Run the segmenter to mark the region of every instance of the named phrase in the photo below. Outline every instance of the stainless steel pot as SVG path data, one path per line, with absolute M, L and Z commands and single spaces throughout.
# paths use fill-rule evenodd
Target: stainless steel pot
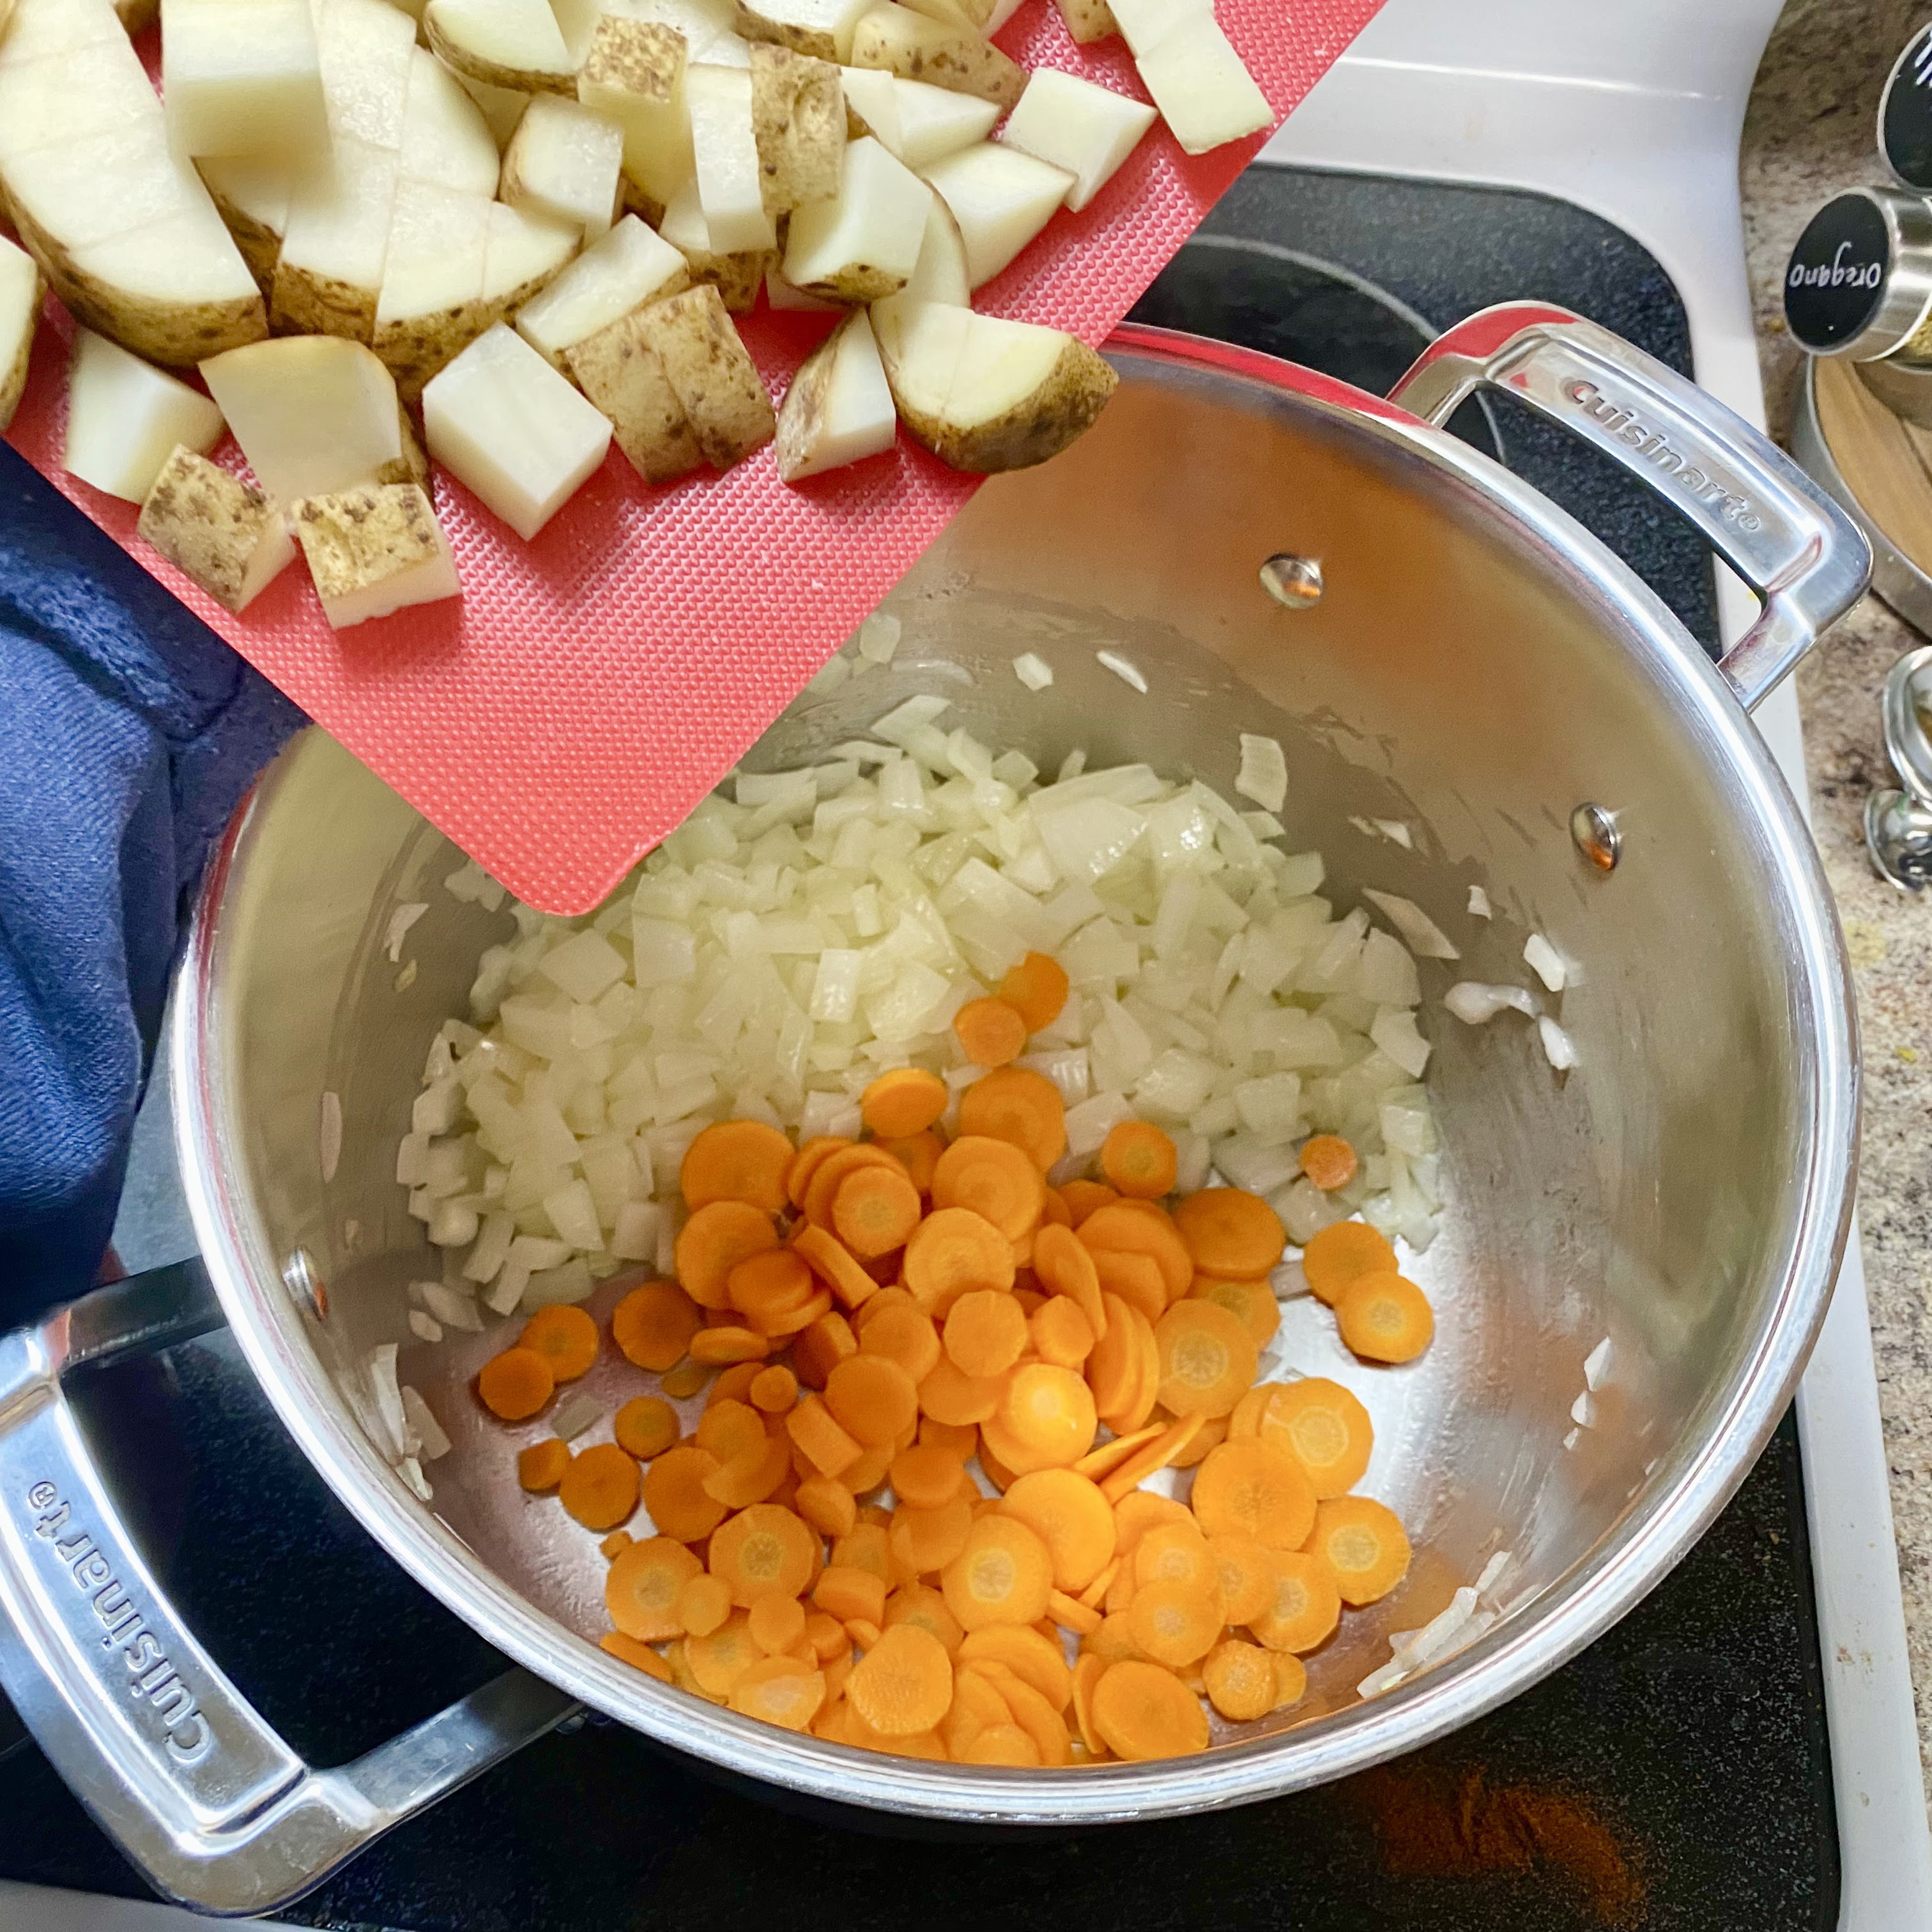
M 1414 898 L 1462 944 L 1457 976 L 1521 982 L 1526 935 L 1544 931 L 1584 969 L 1560 1006 L 1581 1064 L 1558 1078 L 1524 1026 L 1462 1027 L 1429 1004 L 1449 1211 L 1420 1270 L 1440 1315 L 1435 1347 L 1402 1371 L 1339 1367 L 1373 1408 L 1378 1450 L 1366 1486 L 1400 1510 L 1420 1554 L 1410 1581 L 1313 1659 L 1308 1702 L 1180 1762 L 1025 1774 L 885 1760 L 778 1731 L 687 1699 L 599 1652 L 601 1565 L 591 1540 L 510 1491 L 497 1456 L 444 1459 L 425 1507 L 368 1439 L 341 1387 L 375 1342 L 406 1338 L 400 1289 L 425 1256 L 391 1172 L 430 1031 L 462 1003 L 478 950 L 507 923 L 439 890 L 456 855 L 418 815 L 319 733 L 297 742 L 264 780 L 212 867 L 179 993 L 172 1055 L 183 1167 L 219 1310 L 192 1271 L 107 1290 L 0 1344 L 0 1680 L 59 1769 L 160 1888 L 214 1912 L 262 1912 L 311 1885 L 388 1826 L 586 1703 L 712 1763 L 817 1796 L 932 1817 L 1028 1823 L 1142 1818 L 1239 1804 L 1354 1771 L 1467 1723 L 1562 1664 L 1630 1606 L 1682 1555 L 1730 1494 L 1789 1398 L 1828 1297 L 1851 1208 L 1857 1106 L 1852 1005 L 1831 902 L 1798 811 L 1745 713 L 1862 587 L 1868 558 L 1846 518 L 1748 427 L 1659 365 L 1562 310 L 1489 310 L 1438 342 L 1387 404 L 1306 372 L 1187 338 L 1129 330 L 1112 346 L 1124 384 L 1096 428 L 1064 458 L 988 488 L 891 598 L 907 639 L 890 672 L 794 704 L 751 760 L 776 767 L 854 731 L 910 690 L 943 688 L 978 735 L 1053 764 L 1072 746 L 1230 784 L 1239 729 L 1276 734 L 1288 748 L 1291 844 L 1322 849 L 1342 899 L 1373 885 Z M 292 1436 L 373 1536 L 423 1585 L 525 1668 L 352 1767 L 311 1772 L 262 1724 L 169 1609 L 90 1464 L 61 1381 L 88 1363 L 225 1319 Z M 1567 516 L 1434 425 L 1480 385 L 1510 392 L 1622 462 L 1691 518 L 1766 600 L 1756 628 L 1714 669 L 1654 596 Z M 1502 1621 L 1453 1660 L 1371 1702 L 1352 1687 L 1501 1546 L 1516 1560 Z M 469 1364 L 449 1350 L 405 1367 L 460 1437 L 474 1408 L 456 1389 Z M 1591 1426 L 1565 1448 L 1586 1355 L 1608 1335 L 1612 1363 Z M 1290 1307 L 1290 1360 L 1346 1364 L 1317 1310 Z M 394 907 L 428 904 L 408 939 L 419 975 L 403 989 L 382 944 Z M 1141 698 L 1094 664 L 1096 646 L 1124 650 L 1151 686 Z M 1027 648 L 1055 664 L 1057 683 L 1030 697 L 1008 667 Z M 340 1165 L 317 1136 L 324 1095 L 340 1105 Z M 1489 924 L 1463 914 L 1473 884 L 1495 904 Z

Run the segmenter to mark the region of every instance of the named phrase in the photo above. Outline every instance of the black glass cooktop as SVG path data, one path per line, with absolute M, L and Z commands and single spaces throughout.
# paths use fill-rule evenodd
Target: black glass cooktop
M 1797 1439 L 1788 1418 L 1731 1505 L 1685 1562 L 1624 1623 L 1561 1672 L 1491 1717 L 1412 1757 L 1341 1784 L 1220 1816 L 1042 1837 L 892 1835 L 879 1820 L 785 1810 L 601 1721 L 543 1741 L 388 1839 L 283 1918 L 307 1924 L 412 1932 L 777 1932 L 831 1922 L 850 1932 L 938 1924 L 1057 1932 L 1073 1924 L 1180 1932 L 1211 1927 L 1313 1932 L 1804 1932 L 1836 1922 L 1838 1856 Z M 341 1762 L 494 1675 L 501 1660 L 380 1556 L 299 1457 L 224 1340 L 102 1377 L 94 1394 L 105 1436 L 129 1444 L 123 1483 L 170 1586 L 224 1668 L 314 1762 Z M 1262 169 L 1244 178 L 1136 312 L 1142 320 L 1221 334 L 1384 390 L 1432 332 L 1493 301 L 1539 297 L 1575 307 L 1688 373 L 1684 313 L 1662 269 L 1628 237 L 1577 208 L 1519 194 Z M 1711 570 L 1700 544 L 1606 462 L 1504 401 L 1466 406 L 1454 426 L 1567 507 L 1627 558 L 1707 643 L 1716 637 Z M 0 1876 L 131 1895 L 140 1885 L 34 1750 L 0 1714 Z

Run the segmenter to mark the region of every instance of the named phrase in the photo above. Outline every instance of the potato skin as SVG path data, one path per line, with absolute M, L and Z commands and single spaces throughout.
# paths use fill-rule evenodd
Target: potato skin
M 258 548 L 264 541 L 274 541 L 278 514 L 267 495 L 184 447 L 179 447 L 164 465 L 140 512 L 137 533 L 224 607 L 238 614 L 244 608 L 249 571 Z
M 642 477 L 652 484 L 668 484 L 704 464 L 704 455 L 660 358 L 640 328 L 640 311 L 634 311 L 564 351 L 571 372 L 586 396 L 612 421 L 618 446 Z
M 29 371 L 32 352 L 38 328 L 38 318 L 44 296 L 45 283 L 37 271 L 29 323 L 11 366 L 0 372 L 0 435 L 6 432 L 22 398 Z
M 950 29 L 895 4 L 879 7 L 860 20 L 855 33 L 851 65 L 882 69 L 904 79 L 916 80 L 996 102 L 1008 111 L 1016 104 L 1027 84 L 1028 72 L 998 48 L 966 28 Z
M 754 132 L 760 159 L 761 196 L 766 209 L 774 214 L 837 196 L 842 178 L 845 146 L 845 110 L 842 85 L 836 66 L 776 46 L 754 44 L 751 53 Z
M 728 470 L 775 438 L 777 418 L 768 392 L 715 286 L 704 283 L 638 312 L 639 334 L 656 352 L 706 461 L 718 470 Z

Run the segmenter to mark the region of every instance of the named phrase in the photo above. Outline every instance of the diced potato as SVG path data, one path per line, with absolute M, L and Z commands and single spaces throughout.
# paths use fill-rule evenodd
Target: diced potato
M 1079 44 L 1090 44 L 1118 33 L 1120 28 L 1108 0 L 1056 0 L 1070 35 Z
M 659 355 L 643 334 L 639 313 L 632 312 L 571 347 L 567 356 L 572 372 L 587 395 L 611 421 L 620 448 L 641 476 L 652 484 L 666 484 L 704 465 L 704 458 L 682 403 L 672 387 Z
M 423 394 L 423 409 L 430 453 L 526 540 L 532 539 L 603 462 L 610 441 L 611 424 L 571 383 L 511 328 L 499 323 L 470 345 L 429 383 Z
M 266 494 L 185 447 L 177 447 L 164 466 L 143 505 L 137 526 L 138 534 L 225 608 L 239 614 L 292 559 L 295 547 L 281 513 Z
M 990 30 L 989 25 L 995 6 L 995 0 L 904 0 L 912 10 L 944 24 L 967 28 L 984 37 Z
M 292 198 L 293 171 L 290 164 L 280 160 L 228 158 L 205 159 L 196 164 L 218 212 L 265 296 L 270 295 Z
M 686 40 L 691 60 L 716 59 L 719 64 L 740 64 L 724 44 L 739 38 L 736 31 L 736 0 L 602 0 L 606 15 L 632 21 L 658 23 L 678 31 Z
M 774 310 L 803 313 L 835 314 L 841 312 L 844 306 L 803 293 L 784 280 L 778 266 L 773 266 L 767 268 L 764 284 L 767 302 Z
M 773 440 L 776 414 L 757 368 L 741 342 L 716 288 L 702 284 L 642 310 L 636 317 L 640 335 L 657 353 L 707 462 L 719 471 L 728 469 Z
M 157 100 L 139 62 L 129 60 L 127 46 L 116 42 L 81 46 L 65 54 L 0 66 L 0 166 L 42 147 L 63 145 L 155 118 Z
M 69 384 L 68 421 L 62 461 L 66 470 L 106 493 L 137 504 L 144 500 L 177 445 L 204 454 L 220 438 L 224 428 L 221 412 L 210 399 L 89 330 L 78 331 Z
M 869 9 L 870 0 L 739 0 L 736 11 L 737 31 L 748 40 L 775 44 L 830 62 L 841 63 L 850 60 L 854 36 L 858 22 Z
M 915 170 L 976 144 L 990 134 L 1001 111 L 997 104 L 974 95 L 894 76 L 900 135 L 898 156 Z
M 508 146 L 532 96 L 520 91 L 490 86 L 464 74 L 454 75 L 458 84 L 482 115 L 499 150 Z
M 846 67 L 841 69 L 842 88 L 846 112 L 848 139 L 856 140 L 870 134 L 897 157 L 902 146 L 896 76 L 882 70 Z
M 875 7 L 860 20 L 854 32 L 849 64 L 888 70 L 900 76 L 992 100 L 1006 110 L 1016 104 L 1026 85 L 1026 70 L 972 30 L 930 20 L 903 6 L 890 4 Z
M 500 192 L 503 201 L 580 227 L 590 240 L 608 231 L 617 214 L 624 136 L 619 125 L 573 100 L 544 94 L 532 98 L 504 156 Z
M 27 254 L 0 236 L 0 434 L 8 428 L 24 392 L 44 292 L 38 268 Z
M 952 467 L 975 473 L 992 473 L 1036 465 L 1058 454 L 1092 424 L 1117 387 L 1118 378 L 1104 360 L 1084 344 L 1060 332 L 988 316 L 944 304 L 884 304 L 874 314 L 880 350 L 901 418 L 915 439 Z
M 691 118 L 700 201 L 714 250 L 731 254 L 776 247 L 776 231 L 763 200 L 760 159 L 752 118 L 752 83 L 749 70 L 698 64 L 687 70 L 686 85 Z
M 575 94 L 576 68 L 548 0 L 429 0 L 422 22 L 431 50 L 457 73 L 496 87 L 528 93 Z
M 1136 53 L 1136 68 L 1168 125 L 1185 152 L 1196 155 L 1273 127 L 1274 110 L 1223 32 L 1211 16 L 1185 20 L 1145 53 Z
M 865 302 L 895 294 L 904 288 L 917 264 L 933 191 L 870 136 L 850 144 L 840 194 L 836 200 L 795 210 L 791 218 L 784 272 L 788 281 L 806 292 L 848 302 Z
M 88 45 L 109 44 L 130 55 L 126 33 L 110 0 L 17 0 L 4 42 L 0 42 L 0 68 L 52 55 L 68 56 Z
M 401 179 L 430 183 L 489 199 L 495 197 L 500 170 L 500 152 L 486 115 L 449 70 L 424 49 L 412 49 L 400 156 Z
M 272 311 L 278 330 L 337 334 L 367 344 L 373 337 L 399 181 L 398 154 L 338 134 L 328 154 L 307 165 L 296 176 L 287 227 L 276 267 Z
M 1045 227 L 1075 184 L 1072 173 L 999 142 L 984 142 L 933 164 L 923 171 L 924 178 L 946 202 L 958 224 L 965 248 L 969 278 L 976 290 L 997 277 Z
M 649 302 L 677 292 L 690 284 L 688 266 L 682 255 L 634 215 L 627 215 L 517 314 L 514 324 L 519 333 L 562 373 L 567 370 L 566 352 Z
M 325 336 L 286 336 L 231 351 L 203 362 L 200 372 L 256 478 L 269 494 L 286 505 L 304 496 L 328 495 L 364 482 L 403 480 L 406 470 L 398 394 L 393 377 L 369 348 L 345 340 Z
M 490 206 L 483 298 L 496 320 L 515 311 L 544 290 L 580 252 L 583 238 L 580 227 L 500 202 Z
M 876 326 L 886 311 L 902 305 L 928 302 L 967 308 L 971 307 L 971 290 L 964 246 L 958 225 L 944 201 L 936 194 L 932 197 L 917 263 L 904 291 L 872 305 Z
M 1021 100 L 1000 134 L 1000 141 L 1072 174 L 1076 178 L 1064 204 L 1074 212 L 1084 208 L 1128 158 L 1157 118 L 1155 109 L 1069 74 L 1045 68 L 1035 70 Z
M 717 286 L 728 310 L 734 313 L 747 313 L 754 306 L 757 292 L 777 256 L 776 249 L 758 249 L 736 253 L 720 253 L 712 249 L 694 177 L 677 194 L 664 213 L 659 231 L 662 238 L 685 256 L 692 282 Z
M 1137 57 L 1151 50 L 1175 30 L 1190 22 L 1214 19 L 1214 0 L 1120 0 L 1118 6 L 1108 1 L 1116 29 L 1125 38 L 1130 52 Z
M 896 441 L 896 410 L 867 315 L 858 310 L 845 319 L 800 369 L 788 394 L 778 421 L 776 455 L 780 476 L 790 483 L 890 450 Z
M 752 49 L 752 120 L 765 207 L 775 213 L 830 200 L 837 195 L 841 183 L 846 143 L 844 104 L 838 70 L 830 63 L 778 46 L 760 44 Z
M 329 132 L 316 29 L 308 0 L 165 0 L 162 10 L 163 96 L 171 143 L 176 153 L 194 156 L 302 154 L 327 146 Z
M 340 630 L 412 607 L 461 594 L 454 556 L 426 493 L 414 483 L 359 486 L 345 491 L 302 500 L 291 506 L 290 518 L 331 628 Z
M 396 152 L 402 146 L 406 119 L 406 101 L 416 51 L 413 22 L 383 0 L 328 0 L 316 7 L 316 36 L 332 139 L 348 136 L 375 148 Z
M 483 297 L 491 205 L 488 198 L 426 182 L 404 182 L 398 187 L 372 340 L 374 351 L 395 378 L 400 396 L 413 401 L 430 377 L 497 318 Z
M 614 122 L 623 131 L 622 166 L 627 182 L 648 203 L 644 212 L 660 220 L 670 200 L 695 172 L 689 112 L 685 92 L 688 45 L 686 36 L 674 26 L 606 16 L 598 24 L 578 80 L 579 98 L 586 106 Z

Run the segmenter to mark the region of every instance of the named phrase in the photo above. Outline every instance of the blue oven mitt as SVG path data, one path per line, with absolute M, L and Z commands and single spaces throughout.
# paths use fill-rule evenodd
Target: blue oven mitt
M 300 712 L 4 444 L 0 444 L 0 1329 L 86 1290 L 98 1270 L 114 1220 L 132 1122 L 151 1066 L 166 989 L 208 850 L 256 774 L 303 721 Z

